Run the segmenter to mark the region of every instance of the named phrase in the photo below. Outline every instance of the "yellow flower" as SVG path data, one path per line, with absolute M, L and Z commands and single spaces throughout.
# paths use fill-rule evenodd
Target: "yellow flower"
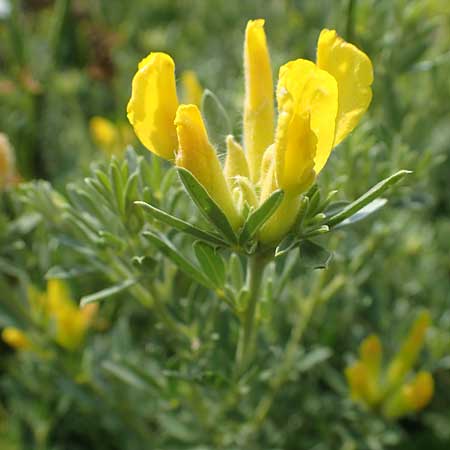
M 382 346 L 378 336 L 372 335 L 362 341 L 359 351 L 359 359 L 345 370 L 346 376 L 352 399 L 370 408 L 378 408 L 386 418 L 394 419 L 413 412 L 417 412 L 428 404 L 433 396 L 434 388 L 434 382 L 432 376 L 429 372 L 422 371 L 413 376 L 412 380 L 408 382 L 407 377 L 411 378 L 411 370 L 418 357 L 419 352 L 422 347 L 426 329 L 428 328 L 430 321 L 429 312 L 423 311 L 418 316 L 400 349 L 387 367 L 383 370 L 382 363 Z
M 264 31 L 264 20 L 249 20 L 246 28 L 244 50 L 245 90 L 244 117 L 244 132 L 243 141 L 248 157 L 251 181 L 259 182 L 261 163 L 264 151 L 273 142 L 274 134 L 274 105 L 272 71 L 269 52 Z
M 199 81 L 195 72 L 190 70 L 186 70 L 181 75 L 181 81 L 183 92 L 183 99 L 186 104 L 193 104 L 200 107 L 203 93 L 203 89 Z
M 31 344 L 29 340 L 26 335 L 22 331 L 17 328 L 13 327 L 5 327 L 2 332 L 2 340 L 9 345 L 9 346 L 18 350 L 25 350 L 30 348 Z
M 15 157 L 13 149 L 9 141 L 8 137 L 4 134 L 0 132 L 0 190 L 1 190 L 13 184 L 17 181 L 17 176 L 15 166 Z
M 180 105 L 177 111 L 175 122 L 179 145 L 179 149 L 176 160 L 176 165 L 188 169 L 205 188 L 223 210 L 229 219 L 232 226 L 236 228 L 239 224 L 240 219 L 233 203 L 231 195 L 216 152 L 210 143 L 207 134 L 199 109 L 194 105 Z
M 89 123 L 90 133 L 95 144 L 108 155 L 118 155 L 122 154 L 126 147 L 133 142 L 133 136 L 131 131 L 129 125 L 124 123 L 120 124 L 116 124 L 106 118 L 98 116 L 94 116 Z
M 388 374 L 387 372 L 388 381 L 391 385 L 395 385 L 403 381 L 403 379 L 416 361 L 421 350 L 425 339 L 425 335 L 430 325 L 431 319 L 428 311 L 422 311 L 414 323 L 408 335 L 402 345 L 396 356 L 392 361 L 388 368 Z
M 383 406 L 383 414 L 390 419 L 395 419 L 408 414 L 418 412 L 427 406 L 430 402 L 434 393 L 434 381 L 431 374 L 425 371 L 421 371 L 410 382 L 406 383 L 397 390 L 386 402 Z
M 50 279 L 47 284 L 47 289 L 45 297 L 45 313 L 54 327 L 54 337 L 57 343 L 69 350 L 74 350 L 81 345 L 94 315 L 97 309 L 97 305 L 89 305 L 80 309 L 71 298 L 67 286 L 60 280 L 54 279 Z
M 276 212 L 260 231 L 259 238 L 265 244 L 277 244 L 292 227 L 299 211 L 301 196 L 311 185 L 326 163 L 332 151 L 355 127 L 371 101 L 373 74 L 371 61 L 362 51 L 340 38 L 334 30 L 322 30 L 319 39 L 316 63 L 302 59 L 292 60 L 280 68 L 276 92 L 278 115 L 275 127 L 274 90 L 270 58 L 264 28 L 264 19 L 249 20 L 246 28 L 244 50 L 245 95 L 242 146 L 230 136 L 226 138 L 227 154 L 224 170 L 225 176 L 221 175 L 222 169 L 208 140 L 200 113 L 192 107 L 198 104 L 199 90 L 192 78 L 184 74 L 182 81 L 186 91 L 196 92 L 190 105 L 178 105 L 173 60 L 164 53 L 152 53 L 140 63 L 132 85 L 132 94 L 128 107 L 128 117 L 142 143 L 153 153 L 171 160 L 191 171 L 223 210 L 236 230 L 243 222 L 242 215 L 261 204 L 276 188 L 285 191 L 284 199 Z M 192 143 L 201 143 L 201 149 L 194 149 Z M 186 127 L 187 117 L 195 125 Z M 235 186 L 235 180 L 240 180 L 239 186 Z M 182 134 L 185 144 L 179 139 Z

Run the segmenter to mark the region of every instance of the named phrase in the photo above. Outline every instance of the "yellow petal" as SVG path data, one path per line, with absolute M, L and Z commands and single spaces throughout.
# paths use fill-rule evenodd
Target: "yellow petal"
M 380 372 L 381 365 L 382 359 L 382 346 L 379 337 L 376 335 L 371 335 L 363 340 L 360 346 L 360 356 L 361 360 L 367 367 L 372 377 L 378 377 Z
M 335 129 L 335 120 L 337 112 L 337 87 L 335 79 L 325 71 L 318 69 L 316 65 L 310 61 L 299 59 L 289 62 L 280 68 L 279 80 L 277 88 L 277 97 L 279 114 L 275 140 L 276 166 L 276 176 L 280 188 L 299 194 L 309 186 L 318 172 L 317 167 L 327 160 L 332 148 Z
M 260 197 L 260 204 L 262 204 L 277 188 L 275 177 L 275 145 L 273 144 L 267 148 L 264 154 L 261 165 L 261 180 L 260 184 L 261 188 Z
M 369 57 L 355 46 L 345 41 L 333 30 L 324 29 L 319 36 L 317 54 L 317 63 L 318 67 L 330 73 L 337 81 L 339 96 L 339 102 L 336 123 L 336 133 L 334 145 L 339 144 L 355 127 L 371 102 L 372 96 L 373 68 Z M 326 161 L 318 160 L 317 170 L 321 169 Z
M 14 180 L 15 174 L 15 158 L 14 151 L 6 134 L 0 133 L 0 190 L 10 184 Z
M 68 288 L 66 284 L 60 280 L 56 279 L 49 279 L 47 283 L 47 305 L 48 312 L 53 313 L 58 313 L 61 309 L 74 307 L 72 308 L 76 310 L 75 306 L 70 298 L 70 294 Z
M 183 92 L 183 98 L 185 103 L 189 104 L 193 104 L 199 107 L 201 106 L 201 101 L 203 93 L 203 89 L 199 81 L 195 72 L 190 70 L 184 71 L 181 75 L 181 81 Z
M 390 385 L 393 386 L 398 385 L 404 378 L 411 369 L 417 360 L 425 340 L 425 336 L 431 321 L 429 313 L 427 310 L 421 312 L 413 324 L 407 336 L 403 342 L 397 354 L 389 365 L 387 373 L 387 378 Z
M 232 135 L 228 135 L 226 138 L 227 152 L 224 169 L 224 173 L 229 183 L 234 177 L 238 176 L 249 177 L 249 171 L 247 162 L 245 154 L 240 144 L 236 141 Z
M 2 332 L 2 340 L 9 345 L 9 346 L 18 350 L 22 350 L 30 348 L 31 344 L 29 340 L 24 333 L 20 330 L 14 327 L 5 327 Z
M 203 186 L 222 209 L 228 218 L 232 226 L 236 229 L 240 224 L 241 220 L 234 206 L 230 192 L 218 158 L 215 150 L 209 142 L 205 126 L 198 108 L 194 105 L 180 105 L 177 111 L 175 122 L 179 145 L 179 149 L 176 159 L 176 165 L 185 168 L 190 171 Z
M 91 136 L 95 144 L 101 149 L 109 154 L 114 154 L 118 149 L 120 145 L 121 141 L 120 133 L 117 127 L 109 120 L 100 116 L 96 116 L 90 119 L 89 125 Z
M 136 134 L 144 146 L 157 155 L 166 159 L 173 159 L 178 145 L 174 121 L 178 104 L 174 71 L 174 62 L 169 55 L 162 53 L 152 53 L 139 63 L 138 71 L 133 78 L 132 87 L 132 95 L 127 107 L 127 116 L 134 129 Z
M 429 372 L 423 371 L 418 373 L 413 381 L 403 387 L 403 395 L 408 406 L 413 411 L 418 411 L 422 409 L 430 402 L 434 392 L 434 382 L 432 376 Z
M 383 403 L 382 412 L 384 416 L 390 419 L 395 419 L 420 410 L 424 408 L 431 400 L 434 393 L 434 382 L 430 372 L 422 371 L 417 374 L 411 381 L 400 386 L 390 394 Z
M 367 368 L 364 363 L 360 361 L 356 361 L 353 365 L 346 368 L 345 373 L 349 387 L 350 387 L 351 398 L 355 401 L 358 401 L 366 405 L 370 405 L 369 380 Z
M 246 29 L 244 51 L 245 91 L 244 114 L 244 147 L 248 157 L 251 180 L 255 183 L 259 181 L 261 161 L 265 150 L 273 142 L 274 128 L 274 107 L 272 69 L 264 29 L 264 20 L 249 20 Z

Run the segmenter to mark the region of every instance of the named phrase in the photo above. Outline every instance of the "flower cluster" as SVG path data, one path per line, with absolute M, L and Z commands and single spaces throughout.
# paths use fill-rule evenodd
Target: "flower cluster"
M 419 353 L 422 348 L 427 328 L 429 327 L 430 321 L 428 312 L 424 311 L 416 320 L 398 352 L 384 370 L 382 366 L 382 345 L 377 335 L 371 335 L 361 343 L 358 360 L 346 369 L 346 375 L 351 391 L 351 396 L 353 400 L 370 408 L 380 410 L 384 416 L 391 419 L 400 417 L 409 413 L 418 411 L 426 406 L 433 396 L 434 384 L 432 376 L 429 372 L 421 371 L 416 374 L 411 373 L 412 368 L 418 357 Z
M 353 45 L 346 42 L 333 30 L 323 30 L 319 36 L 316 62 L 300 59 L 291 61 L 280 67 L 276 93 L 278 113 L 275 126 L 274 89 L 271 64 L 264 29 L 264 19 L 249 21 L 246 29 L 244 49 L 245 92 L 242 145 L 232 135 L 226 136 L 227 155 L 223 168 L 211 143 L 198 104 L 178 104 L 173 59 L 165 53 L 151 53 L 140 62 L 132 84 L 132 94 L 127 108 L 128 118 L 142 144 L 152 152 L 190 171 L 202 185 L 225 214 L 233 228 L 237 230 L 242 226 L 247 212 L 259 207 L 275 190 L 282 189 L 285 195 L 277 211 L 259 232 L 259 241 L 268 244 L 278 243 L 292 227 L 300 210 L 301 196 L 311 185 L 326 163 L 332 150 L 353 130 L 368 107 L 372 97 L 371 85 L 373 80 L 372 64 L 367 55 Z

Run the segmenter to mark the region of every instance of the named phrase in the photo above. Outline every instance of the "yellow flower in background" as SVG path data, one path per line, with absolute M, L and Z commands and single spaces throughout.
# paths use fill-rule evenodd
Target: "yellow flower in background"
M 132 88 L 132 95 L 127 107 L 127 116 L 137 135 L 144 146 L 157 155 L 166 159 L 173 160 L 178 149 L 178 143 L 174 121 L 178 105 L 174 70 L 175 66 L 171 57 L 166 53 L 151 53 L 139 63 L 138 70 L 133 79 Z
M 243 223 L 245 213 L 263 203 L 276 189 L 282 189 L 286 195 L 276 212 L 260 231 L 259 238 L 264 244 L 278 243 L 292 227 L 299 211 L 301 196 L 311 185 L 326 163 L 333 149 L 353 130 L 368 107 L 372 97 L 373 68 L 367 55 L 353 45 L 346 42 L 333 30 L 323 30 L 319 37 L 316 62 L 300 59 L 288 62 L 280 68 L 276 92 L 278 116 L 275 125 L 274 89 L 271 64 L 264 27 L 264 19 L 249 20 L 246 28 L 244 50 L 245 95 L 243 117 L 243 140 L 242 145 L 231 136 L 226 136 L 227 152 L 226 163 L 223 169 L 209 142 L 200 112 L 195 112 L 195 126 L 189 129 L 189 141 L 202 143 L 202 151 L 180 141 L 180 118 L 188 112 L 194 114 L 192 107 L 199 105 L 200 89 L 192 73 L 182 75 L 181 82 L 190 100 L 188 105 L 179 104 L 176 92 L 175 67 L 172 57 L 163 53 L 152 53 L 140 62 L 132 84 L 132 94 L 127 108 L 128 118 L 141 142 L 152 152 L 191 171 L 225 213 L 235 230 Z
M 18 181 L 18 178 L 16 170 L 15 157 L 14 151 L 7 136 L 0 132 L 0 190 L 4 189 L 14 184 Z
M 350 390 L 351 399 L 372 409 L 378 409 L 386 418 L 393 419 L 421 410 L 430 402 L 434 392 L 434 382 L 430 372 L 422 371 L 415 375 L 411 373 L 423 346 L 426 332 L 430 324 L 430 319 L 428 311 L 422 311 L 413 324 L 406 338 L 398 351 L 386 368 L 382 368 L 382 346 L 378 336 L 372 335 L 362 341 L 359 351 L 359 359 L 353 364 L 345 369 L 345 373 Z
M 98 307 L 94 304 L 88 305 L 83 308 L 79 308 L 77 304 L 71 299 L 67 286 L 61 280 L 51 279 L 47 283 L 47 289 L 45 299 L 45 311 L 48 318 L 54 327 L 54 337 L 56 342 L 67 349 L 73 350 L 79 347 L 82 343 L 92 319 L 96 312 Z
M 20 329 L 13 327 L 7 327 L 3 329 L 1 336 L 3 341 L 13 348 L 19 350 L 25 350 L 31 348 L 31 343 L 27 337 Z
M 203 94 L 203 88 L 201 85 L 195 72 L 191 70 L 186 70 L 181 75 L 181 82 L 183 94 L 183 99 L 184 103 L 189 104 L 194 104 L 200 108 Z
M 109 155 L 119 155 L 123 153 L 127 145 L 132 144 L 134 139 L 133 133 L 128 124 L 124 123 L 116 124 L 106 118 L 98 116 L 94 116 L 89 123 L 89 128 L 92 139 L 96 146 Z
M 75 350 L 81 346 L 97 310 L 97 305 L 92 304 L 81 308 L 71 299 L 67 286 L 60 280 L 53 279 L 48 281 L 46 292 L 39 292 L 33 288 L 29 288 L 30 306 L 34 318 L 50 337 L 61 346 L 71 351 Z M 33 346 L 31 340 L 24 331 L 18 329 L 13 327 L 6 327 L 2 333 L 2 339 L 9 345 L 19 350 L 38 350 L 37 346 Z

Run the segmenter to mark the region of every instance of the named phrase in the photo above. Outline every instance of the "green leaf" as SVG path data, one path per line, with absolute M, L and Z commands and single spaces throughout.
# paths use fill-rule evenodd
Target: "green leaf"
M 350 217 L 380 196 L 390 187 L 398 182 L 411 172 L 406 170 L 401 170 L 378 183 L 363 195 L 336 214 L 329 219 L 327 223 L 331 228 Z
M 335 229 L 340 228 L 346 226 L 351 225 L 364 219 L 370 215 L 374 213 L 383 207 L 387 203 L 387 199 L 383 198 L 377 198 L 365 206 L 357 212 L 340 223 L 333 228 Z
M 319 245 L 311 241 L 307 240 L 303 240 L 300 244 L 300 258 L 301 264 L 305 267 L 316 269 L 323 269 L 327 268 L 332 256 L 330 252 Z
M 113 159 L 110 165 L 110 180 L 113 190 L 116 201 L 117 210 L 123 217 L 125 214 L 124 191 L 124 187 L 121 172 L 117 161 Z
M 225 141 L 225 137 L 232 132 L 231 122 L 225 108 L 215 94 L 209 90 L 205 88 L 201 103 L 201 108 L 210 140 L 214 145 L 223 146 Z
M 138 281 L 135 279 L 128 279 L 123 282 L 119 284 L 112 286 L 97 292 L 81 298 L 80 305 L 82 307 L 88 304 L 103 300 L 125 290 L 136 283 Z
M 332 355 L 332 351 L 326 347 L 320 347 L 313 350 L 302 356 L 297 365 L 297 370 L 300 372 L 307 372 L 313 368 L 317 365 L 322 363 L 329 359 Z
M 296 247 L 297 247 L 300 241 L 298 237 L 292 234 L 288 234 L 280 243 L 277 247 L 275 251 L 275 257 L 277 258 L 282 256 L 289 252 Z
M 198 261 L 204 273 L 212 282 L 216 288 L 222 288 L 225 283 L 225 264 L 223 260 L 213 247 L 200 241 L 194 242 L 194 250 Z
M 237 238 L 227 218 L 221 209 L 209 195 L 205 189 L 189 171 L 178 166 L 177 170 L 181 180 L 188 193 L 203 215 L 207 219 L 221 232 L 227 241 L 234 244 L 237 243 Z
M 123 202 L 126 208 L 132 200 L 137 197 L 137 188 L 139 179 L 139 175 L 137 171 L 133 172 L 131 176 L 129 177 L 125 186 L 123 197 Z
M 351 202 L 342 200 L 343 201 L 338 201 L 334 202 L 327 206 L 327 207 L 324 211 L 325 215 L 328 217 L 332 217 L 340 212 L 350 204 L 350 203 Z
M 143 207 L 145 212 L 153 218 L 180 231 L 184 232 L 201 240 L 217 246 L 226 246 L 226 243 L 218 236 L 212 233 L 200 229 L 153 206 L 143 201 L 137 201 L 133 204 Z
M 259 230 L 274 213 L 282 201 L 285 193 L 281 190 L 277 190 L 271 194 L 271 196 L 258 208 L 249 215 L 240 234 L 239 239 L 241 246 L 254 237 Z
M 177 266 L 182 271 L 200 284 L 210 288 L 214 288 L 214 286 L 206 276 L 186 258 L 181 253 L 175 246 L 163 236 L 150 231 L 146 231 L 141 234 L 146 238 Z

